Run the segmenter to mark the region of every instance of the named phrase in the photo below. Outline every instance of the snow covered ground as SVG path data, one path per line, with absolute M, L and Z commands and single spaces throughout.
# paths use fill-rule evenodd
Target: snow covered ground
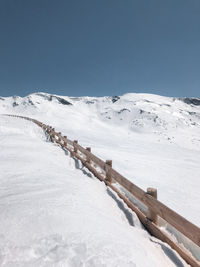
M 175 252 L 166 245 L 152 237 L 142 228 L 136 216 L 108 189 L 77 162 L 56 145 L 47 142 L 42 130 L 30 122 L 21 119 L 11 118 L 0 116 L 0 162 L 1 166 L 0 183 L 0 266 L 25 266 L 129 266 L 186 266 Z
M 118 202 L 115 195 L 106 190 L 105 186 L 94 178 L 76 162 L 55 145 L 47 142 L 41 130 L 28 122 L 18 119 L 0 116 L 0 162 L 1 166 L 0 179 L 0 207 L 1 211 L 0 224 L 0 265 L 6 266 L 183 266 L 176 254 L 170 249 L 159 241 L 149 236 L 141 227 L 137 219 L 132 212 Z M 113 159 L 113 167 L 130 180 L 145 190 L 149 186 L 156 187 L 158 191 L 158 199 L 200 227 L 200 196 L 199 191 L 200 163 L 200 99 L 179 99 L 143 94 L 129 94 L 119 97 L 111 97 L 93 98 L 89 97 L 77 98 L 64 97 L 40 93 L 36 93 L 23 98 L 18 97 L 0 98 L 0 114 L 8 113 L 32 117 L 53 126 L 71 139 L 78 139 L 80 144 L 84 146 L 91 146 L 93 153 L 103 159 Z

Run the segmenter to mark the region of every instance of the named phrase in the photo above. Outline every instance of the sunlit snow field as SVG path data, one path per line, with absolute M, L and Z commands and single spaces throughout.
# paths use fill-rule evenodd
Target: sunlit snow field
M 126 207 L 118 203 L 118 199 L 85 169 L 57 146 L 47 141 L 41 129 L 29 122 L 19 119 L 0 116 L 0 213 L 0 266 L 183 266 L 179 257 L 166 245 L 148 235 L 142 228 L 135 215 Z M 200 173 L 200 106 L 187 104 L 182 101 L 158 96 L 148 95 L 128 94 L 117 99 L 111 98 L 78 98 L 59 97 L 72 105 L 65 103 L 55 97 L 50 98 L 47 94 L 37 94 L 22 98 L 8 98 L 0 99 L 0 114 L 16 114 L 33 117 L 45 123 L 53 126 L 71 139 L 78 139 L 81 146 L 92 146 L 92 152 L 104 160 L 113 159 L 113 167 L 134 183 L 145 190 L 150 186 L 158 189 L 158 199 L 197 225 L 200 226 L 200 207 L 199 181 Z

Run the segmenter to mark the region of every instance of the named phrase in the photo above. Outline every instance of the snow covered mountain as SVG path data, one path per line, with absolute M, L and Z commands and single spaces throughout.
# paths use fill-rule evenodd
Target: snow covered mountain
M 1 97 L 0 100 L 2 112 L 8 110 L 11 112 L 34 114 L 42 112 L 52 113 L 55 109 L 69 114 L 69 110 L 80 112 L 80 111 L 84 112 L 88 111 L 97 115 L 102 121 L 115 124 L 120 126 L 124 126 L 133 131 L 163 132 L 176 130 L 178 128 L 192 128 L 193 130 L 200 127 L 200 99 L 196 98 L 172 98 L 146 94 L 126 94 L 122 96 L 106 97 L 62 97 L 45 93 L 35 93 L 23 98 L 16 96 L 5 98 Z
M 153 134 L 157 141 L 161 139 L 169 142 L 179 144 L 182 146 L 187 146 L 194 145 L 194 147 L 200 147 L 200 140 L 199 136 L 200 130 L 200 98 L 172 98 L 155 95 L 145 94 L 136 94 L 132 93 L 121 96 L 107 97 L 70 97 L 53 95 L 45 93 L 35 93 L 23 98 L 16 96 L 6 98 L 0 97 L 0 112 L 4 113 L 25 114 L 31 116 L 36 116 L 52 124 L 52 120 L 56 122 L 54 118 L 63 120 L 67 119 L 71 121 L 77 121 L 81 128 L 86 126 L 85 121 L 89 122 L 89 124 L 102 123 L 123 129 L 127 132 L 136 132 L 145 134 Z
M 55 145 L 45 142 L 45 137 L 42 132 L 29 122 L 0 115 L 0 162 L 1 166 L 0 181 L 0 209 L 1 215 L 0 224 L 1 228 L 0 237 L 0 266 L 178 266 L 186 266 L 175 253 L 158 241 L 150 238 L 143 230 L 132 212 L 125 207 L 120 207 L 114 196 L 106 191 L 105 187 L 84 170 L 76 169 L 76 164 Z M 32 117 L 52 126 L 71 139 L 78 139 L 80 144 L 84 146 L 91 146 L 93 153 L 103 159 L 113 159 L 113 167 L 134 183 L 145 190 L 149 185 L 158 189 L 158 198 L 167 205 L 200 227 L 199 207 L 200 197 L 199 191 L 200 163 L 200 98 L 171 98 L 154 95 L 142 94 L 127 94 L 122 96 L 106 97 L 74 97 L 60 96 L 43 93 L 36 93 L 22 98 L 17 96 L 4 98 L 0 96 L 0 114 L 14 114 Z M 119 234 L 120 238 L 114 238 Z

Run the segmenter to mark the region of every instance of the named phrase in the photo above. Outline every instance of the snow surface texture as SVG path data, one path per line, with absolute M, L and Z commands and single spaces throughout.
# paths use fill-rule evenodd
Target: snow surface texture
M 67 157 L 54 145 L 45 142 L 42 132 L 27 122 L 0 116 L 1 152 L 2 154 L 0 162 L 2 168 L 0 189 L 2 202 L 1 207 L 7 219 L 1 217 L 2 233 L 1 242 L 3 250 L 1 257 L 7 266 L 82 266 L 124 266 L 169 266 L 174 264 L 182 266 L 176 254 L 158 241 L 154 239 L 155 253 L 152 247 L 148 249 L 149 237 L 140 227 L 134 215 L 124 207 L 120 210 L 113 198 L 116 198 L 100 183 L 84 174 L 79 169 L 73 168 L 78 164 Z M 200 196 L 199 192 L 200 160 L 200 99 L 179 99 L 143 94 L 129 94 L 119 97 L 111 97 L 93 98 L 89 97 L 75 98 L 38 93 L 22 98 L 18 97 L 0 98 L 0 114 L 7 113 L 32 117 L 52 126 L 71 139 L 78 139 L 81 146 L 92 146 L 92 152 L 103 159 L 113 159 L 113 167 L 131 181 L 145 190 L 149 186 L 158 188 L 158 198 L 168 206 L 199 226 L 200 222 Z M 83 255 L 76 260 L 75 251 L 81 239 L 85 247 Z M 18 207 L 14 207 L 19 201 L 14 198 L 22 197 Z M 13 206 L 5 209 L 10 202 Z M 15 226 L 20 228 L 22 232 L 18 229 L 12 230 Z M 4 195 L 8 196 L 3 203 Z M 136 227 L 129 227 L 132 223 Z M 23 261 L 16 265 L 22 258 Z M 15 180 L 9 179 L 9 175 Z M 36 254 L 38 250 L 43 252 Z M 172 259 L 166 258 L 166 254 Z M 9 152 L 9 143 L 11 156 Z
M 113 159 L 113 167 L 131 181 L 145 190 L 150 186 L 158 189 L 158 199 L 182 215 L 190 221 L 200 226 L 200 196 L 199 192 L 200 186 L 200 111 L 200 99 L 185 98 L 181 99 L 164 97 L 156 95 L 144 94 L 127 94 L 122 96 L 94 98 L 96 97 L 83 97 L 77 98 L 52 95 L 44 93 L 36 93 L 23 98 L 19 97 L 0 98 L 0 114 L 6 113 L 23 115 L 32 117 L 52 126 L 56 126 L 56 130 L 60 131 L 71 139 L 78 139 L 80 144 L 84 146 L 91 146 L 94 153 L 104 160 L 109 159 Z
M 72 158 L 56 145 L 48 142 L 42 130 L 31 122 L 21 119 L 0 116 L 0 164 L 1 168 L 0 179 L 0 266 L 8 267 L 47 266 L 89 266 L 142 266 L 187 266 L 177 254 L 165 244 L 149 235 L 141 226 L 135 214 L 123 204 L 114 193 L 107 189 L 105 185 L 92 176 L 80 163 Z

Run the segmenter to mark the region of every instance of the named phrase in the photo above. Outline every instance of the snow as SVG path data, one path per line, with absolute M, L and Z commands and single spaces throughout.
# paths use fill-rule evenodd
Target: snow
M 76 161 L 68 155 L 56 145 L 45 141 L 45 137 L 41 130 L 30 122 L 19 119 L 1 117 L 0 140 L 1 174 L 0 179 L 0 245 L 0 266 L 7 266 L 138 266 L 161 266 L 175 266 L 176 262 L 182 264 L 178 255 L 166 245 L 152 237 L 143 229 L 134 213 L 121 203 L 121 209 L 118 205 L 119 198 L 94 177 Z
M 0 116 L 0 162 L 1 166 L 0 181 L 0 210 L 0 266 L 181 266 L 185 266 L 177 254 L 165 244 L 150 236 L 142 228 L 136 216 L 110 191 L 77 162 L 67 155 L 57 146 L 47 142 L 43 133 L 38 127 L 27 121 Z M 200 226 L 199 208 L 200 196 L 199 192 L 200 158 L 200 106 L 185 103 L 184 99 L 180 99 L 144 94 L 129 94 L 119 97 L 86 97 L 76 98 L 36 93 L 23 98 L 18 97 L 0 98 L 0 114 L 16 114 L 32 117 L 52 126 L 71 139 L 78 139 L 81 146 L 92 146 L 92 152 L 104 160 L 112 159 L 114 168 L 134 183 L 144 189 L 151 186 L 158 189 L 158 199 L 195 224 Z

